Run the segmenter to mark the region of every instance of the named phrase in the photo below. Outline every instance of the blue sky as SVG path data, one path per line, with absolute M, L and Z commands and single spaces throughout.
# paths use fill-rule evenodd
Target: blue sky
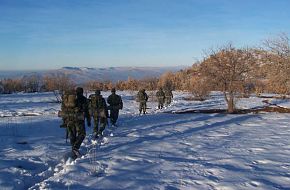
M 204 50 L 231 42 L 238 47 L 259 45 L 263 39 L 274 36 L 282 32 L 290 34 L 290 0 L 285 0 L 0 0 L 0 70 L 26 70 L 53 69 L 65 66 L 100 67 L 123 66 L 164 66 L 191 65 L 195 60 L 203 57 Z

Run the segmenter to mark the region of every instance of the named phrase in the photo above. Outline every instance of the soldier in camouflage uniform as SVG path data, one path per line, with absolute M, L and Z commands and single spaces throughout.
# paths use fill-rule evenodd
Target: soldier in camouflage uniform
M 161 88 L 156 92 L 156 96 L 158 101 L 158 109 L 162 109 L 164 105 L 165 98 L 165 94 L 162 88 Z
M 107 124 L 108 112 L 108 110 L 106 102 L 104 98 L 102 97 L 101 92 L 100 90 L 96 90 L 95 93 L 95 94 L 90 95 L 89 100 L 90 98 L 90 110 L 92 117 L 93 115 L 94 123 L 94 132 L 95 138 L 99 138 L 98 137 L 103 135 L 103 132 Z M 100 124 L 100 128 L 99 126 Z
M 88 103 L 87 98 L 83 96 L 83 88 L 79 87 L 78 87 L 75 92 L 76 93 L 71 92 L 67 92 L 64 96 L 70 96 L 70 100 L 71 99 L 69 103 L 68 102 L 65 98 L 63 99 L 62 108 L 64 123 L 67 127 L 68 134 L 70 139 L 70 141 L 72 148 L 72 156 L 74 159 L 80 156 L 79 149 L 86 135 L 85 126 L 85 118 L 87 121 L 88 126 L 90 126 L 91 125 L 89 112 L 88 107 Z
M 165 101 L 166 105 L 169 105 L 171 103 L 173 96 L 172 91 L 168 89 L 168 90 L 165 91 Z
M 119 115 L 119 110 L 123 108 L 123 104 L 122 100 L 120 96 L 116 94 L 116 89 L 114 88 L 112 88 L 111 93 L 112 93 L 107 99 L 108 105 L 109 103 L 110 116 L 110 120 L 112 125 L 116 125 L 117 120 Z
M 143 114 L 146 114 L 146 110 L 147 106 L 146 104 L 148 100 L 148 96 L 145 91 L 145 89 L 143 89 L 139 91 L 137 95 L 137 99 L 139 102 L 139 113 L 140 115 L 143 111 Z

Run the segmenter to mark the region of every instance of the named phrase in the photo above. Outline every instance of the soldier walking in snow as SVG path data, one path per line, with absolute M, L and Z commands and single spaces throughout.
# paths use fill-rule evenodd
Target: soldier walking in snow
M 172 91 L 168 89 L 169 90 L 165 90 L 165 101 L 166 105 L 169 105 L 171 103 L 173 96 L 173 95 Z
M 116 125 L 117 120 L 119 115 L 119 110 L 123 108 L 123 103 L 121 98 L 122 97 L 116 94 L 116 89 L 114 88 L 112 88 L 111 91 L 112 94 L 107 98 L 107 101 L 109 105 L 110 115 L 110 120 L 112 125 Z
M 156 92 L 156 96 L 158 101 L 158 109 L 162 109 L 164 105 L 165 98 L 165 94 L 162 88 L 161 88 Z
M 139 113 L 140 115 L 143 111 L 143 114 L 146 114 L 146 110 L 147 106 L 146 104 L 148 100 L 148 96 L 145 91 L 145 89 L 143 89 L 139 91 L 137 95 L 137 99 L 139 102 Z
M 73 159 L 76 159 L 80 154 L 79 149 L 86 135 L 85 126 L 85 118 L 89 127 L 91 124 L 90 120 L 90 116 L 88 108 L 88 103 L 87 98 L 83 96 L 83 88 L 79 87 L 74 91 L 70 91 L 66 92 L 63 96 L 62 111 L 62 118 L 63 116 L 65 122 L 63 123 L 67 126 L 68 136 L 69 134 L 70 141 L 72 148 L 72 154 Z
M 94 121 L 94 132 L 95 138 L 99 138 L 98 137 L 103 135 L 103 132 L 107 124 L 108 112 L 108 110 L 106 102 L 104 98 L 102 97 L 101 92 L 100 90 L 96 90 L 95 93 L 95 94 L 90 95 L 89 100 L 90 98 L 90 112 L 93 117 Z M 100 124 L 100 128 L 99 126 Z

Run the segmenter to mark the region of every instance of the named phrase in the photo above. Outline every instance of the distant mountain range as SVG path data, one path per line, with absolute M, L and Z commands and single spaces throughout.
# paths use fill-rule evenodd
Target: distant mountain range
M 78 67 L 64 67 L 60 69 L 53 70 L 35 71 L 0 71 L 0 79 L 7 78 L 21 78 L 33 75 L 37 75 L 38 77 L 51 76 L 62 75 L 66 75 L 73 80 L 77 84 L 83 83 L 90 80 L 106 81 L 111 80 L 109 81 L 115 82 L 119 80 L 126 80 L 130 77 L 136 79 L 140 79 L 150 77 L 158 77 L 164 73 L 169 71 L 174 72 L 181 70 L 188 66 L 176 66 L 174 67 L 116 67 L 100 68 Z

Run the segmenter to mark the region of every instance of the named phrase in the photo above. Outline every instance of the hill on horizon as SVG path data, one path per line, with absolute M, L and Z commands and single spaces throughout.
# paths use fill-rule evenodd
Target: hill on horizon
M 60 69 L 51 70 L 31 71 L 0 71 L 0 79 L 9 78 L 22 78 L 26 76 L 36 75 L 39 77 L 59 75 L 67 75 L 73 81 L 78 84 L 83 83 L 92 80 L 117 82 L 119 80 L 126 80 L 130 77 L 136 79 L 141 79 L 149 77 L 157 77 L 161 76 L 164 72 L 176 72 L 187 67 L 188 66 L 176 66 L 172 67 L 112 67 L 102 68 L 80 67 L 64 67 Z

